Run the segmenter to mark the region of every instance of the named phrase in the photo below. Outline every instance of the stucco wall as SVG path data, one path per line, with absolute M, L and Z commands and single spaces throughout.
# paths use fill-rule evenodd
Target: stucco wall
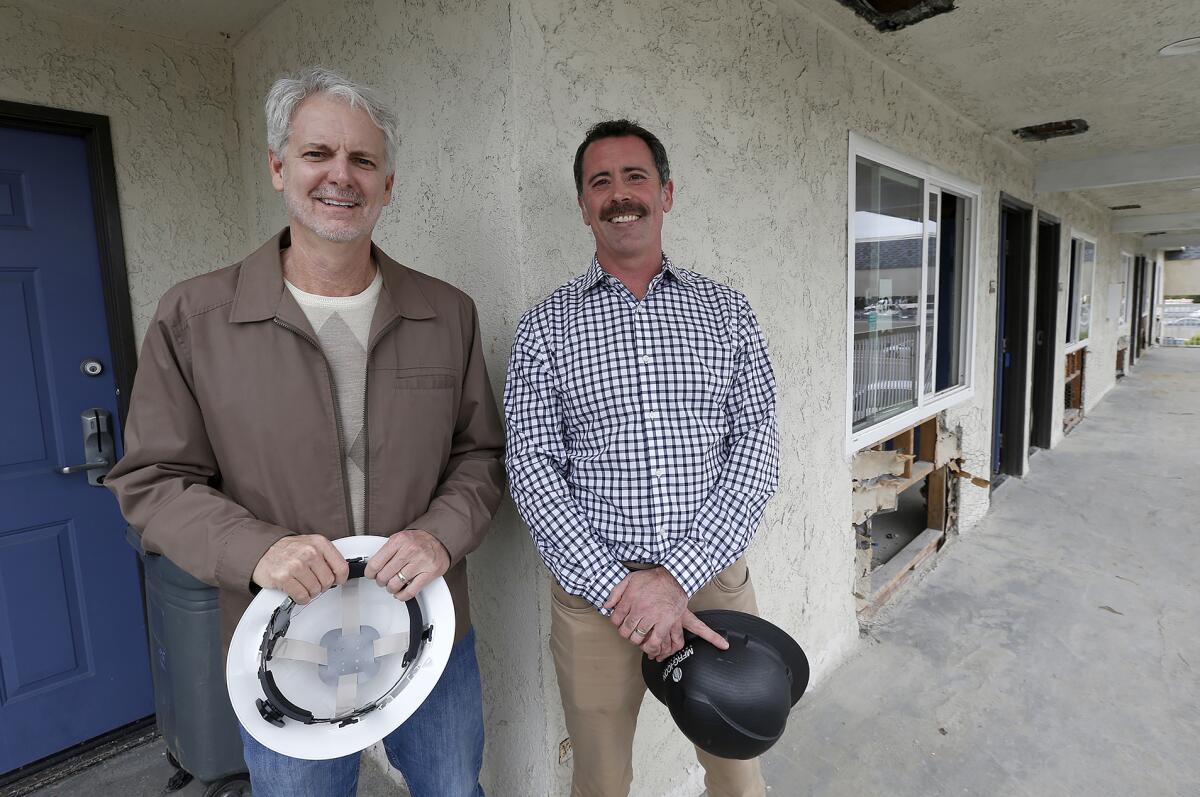
M 12 0 L 0 3 L 0 99 L 105 115 L 110 119 L 135 331 L 139 342 L 162 293 L 175 282 L 225 264 L 242 246 L 239 181 L 235 169 L 237 134 L 233 119 L 231 54 L 226 50 L 182 43 L 162 37 L 110 28 Z

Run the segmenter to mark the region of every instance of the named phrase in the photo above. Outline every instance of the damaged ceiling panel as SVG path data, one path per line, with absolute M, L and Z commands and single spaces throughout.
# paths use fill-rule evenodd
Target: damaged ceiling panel
M 954 10 L 954 0 L 838 0 L 843 4 L 871 23 L 877 30 L 884 32 L 899 30 L 934 16 Z

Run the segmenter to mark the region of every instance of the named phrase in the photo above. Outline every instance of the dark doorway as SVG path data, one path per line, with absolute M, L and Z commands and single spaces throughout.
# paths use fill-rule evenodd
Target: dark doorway
M 1055 333 L 1057 320 L 1059 261 L 1061 226 L 1056 220 L 1043 216 L 1038 221 L 1036 264 L 1035 315 L 1031 401 L 1030 448 L 1050 448 L 1052 436 L 1053 409 Z
M 1030 251 L 1033 215 L 1031 207 L 1002 194 L 1000 221 L 1000 251 L 997 286 L 996 376 L 994 396 L 993 421 L 992 484 L 997 485 L 1008 475 L 1020 475 L 1025 453 L 1023 444 L 1026 401 L 1027 330 L 1029 317 Z
M 1143 308 L 1145 304 L 1146 278 L 1146 257 L 1139 256 L 1135 258 L 1134 279 L 1134 288 L 1132 297 L 1131 324 L 1130 362 L 1135 363 L 1141 356 L 1143 349 L 1143 337 L 1145 333 L 1145 320 L 1143 316 Z
M 1141 278 L 1144 259 L 1141 255 L 1135 257 L 1130 293 L 1129 318 L 1129 331 L 1130 335 L 1129 360 L 1131 365 L 1137 362 L 1140 351 L 1138 336 L 1141 301 Z

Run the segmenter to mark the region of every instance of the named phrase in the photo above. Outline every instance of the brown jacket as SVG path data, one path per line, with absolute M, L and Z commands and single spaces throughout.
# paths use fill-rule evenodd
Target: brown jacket
M 125 431 L 125 454 L 105 480 L 149 552 L 160 553 L 205 582 L 218 586 L 225 649 L 250 599 L 252 571 L 265 551 L 284 535 L 320 533 L 332 539 L 348 536 L 351 521 L 331 372 L 304 313 L 284 286 L 279 255 L 286 229 L 242 262 L 179 284 L 165 293 L 143 343 Z M 384 536 L 409 528 L 426 529 L 445 545 L 452 559 L 446 578 L 456 606 L 456 638 L 466 633 L 469 623 L 465 556 L 480 544 L 503 493 L 503 433 L 485 367 L 475 307 L 470 298 L 446 283 L 404 267 L 373 247 L 384 281 L 370 331 L 364 431 L 368 449 L 364 532 Z

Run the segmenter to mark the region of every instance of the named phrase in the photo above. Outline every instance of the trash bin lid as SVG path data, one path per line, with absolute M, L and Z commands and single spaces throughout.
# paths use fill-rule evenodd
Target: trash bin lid
M 243 615 L 233 635 L 226 666 L 228 692 L 238 720 L 255 739 L 272 750 L 298 759 L 325 760 L 358 752 L 379 741 L 411 716 L 432 691 L 447 664 L 454 637 L 454 606 L 449 590 L 441 577 L 427 584 L 415 598 L 402 602 L 363 574 L 367 560 L 385 543 L 387 538 L 363 535 L 332 541 L 350 564 L 350 578 L 342 585 L 328 590 L 306 605 L 297 604 L 281 590 L 262 589 Z

